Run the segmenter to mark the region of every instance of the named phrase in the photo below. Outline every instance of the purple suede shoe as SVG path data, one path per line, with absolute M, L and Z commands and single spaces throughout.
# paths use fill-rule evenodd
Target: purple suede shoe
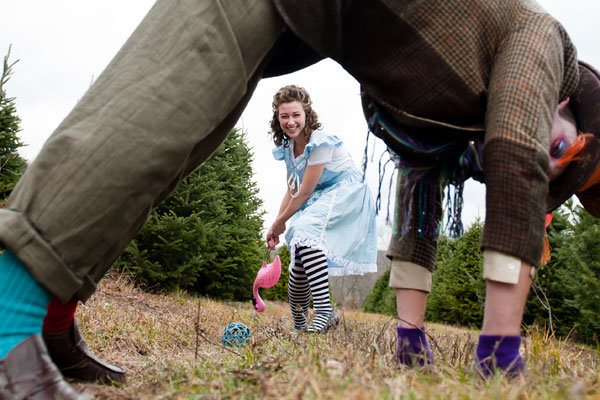
M 397 330 L 398 338 L 396 354 L 396 361 L 407 366 L 417 366 L 433 365 L 434 363 L 431 351 L 428 345 L 425 333 L 425 329 L 424 325 L 421 329 L 404 328 L 399 326 L 395 329 Z
M 514 378 L 520 375 L 525 375 L 525 363 L 519 352 L 521 341 L 521 336 L 480 335 L 476 352 L 476 367 L 483 377 L 487 377 L 499 372 L 506 374 L 509 378 Z

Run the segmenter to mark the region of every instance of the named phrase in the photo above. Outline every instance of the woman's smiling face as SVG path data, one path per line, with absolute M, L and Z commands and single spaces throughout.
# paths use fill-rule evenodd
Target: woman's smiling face
M 306 121 L 306 115 L 302 105 L 299 101 L 293 101 L 291 102 L 281 104 L 278 108 L 278 117 L 279 123 L 284 133 L 291 139 L 298 140 L 302 140 Z
M 566 109 L 568 106 L 568 99 L 559 104 L 555 112 L 553 124 L 550 139 L 550 148 L 549 150 L 550 162 L 548 174 L 550 180 L 554 180 L 566 169 L 567 165 L 559 166 L 558 162 L 565 152 L 577 138 L 578 132 L 574 120 L 564 116 Z

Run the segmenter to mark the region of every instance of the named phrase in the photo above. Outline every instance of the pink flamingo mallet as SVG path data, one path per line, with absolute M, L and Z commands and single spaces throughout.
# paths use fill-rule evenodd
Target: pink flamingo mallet
M 253 287 L 253 297 L 252 299 L 253 307 L 257 312 L 261 312 L 265 310 L 265 305 L 259 295 L 258 288 L 271 288 L 277 283 L 281 275 L 281 263 L 280 258 L 277 254 L 271 264 L 267 264 L 267 259 L 263 262 L 261 267 L 258 272 Z

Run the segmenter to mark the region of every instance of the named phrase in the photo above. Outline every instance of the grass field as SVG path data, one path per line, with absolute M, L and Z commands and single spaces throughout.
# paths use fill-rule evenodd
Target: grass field
M 427 324 L 436 365 L 430 370 L 399 368 L 394 361 L 396 320 L 383 316 L 341 309 L 342 321 L 336 330 L 323 335 L 291 334 L 292 322 L 287 304 L 268 301 L 265 313 L 255 315 L 249 303 L 220 302 L 185 294 L 155 295 L 138 291 L 122 277 L 108 277 L 85 307 L 80 305 L 77 316 L 89 347 L 101 358 L 120 364 L 128 370 L 128 382 L 121 386 L 106 386 L 91 384 L 73 384 L 76 388 L 93 395 L 95 399 L 400 399 L 583 399 L 600 398 L 600 351 L 549 337 L 541 330 L 530 330 L 521 349 L 527 362 L 528 380 L 508 380 L 501 376 L 483 381 L 470 368 L 478 332 L 444 325 Z M 252 330 L 249 346 L 224 348 L 220 342 L 224 326 L 233 321 L 243 322 Z

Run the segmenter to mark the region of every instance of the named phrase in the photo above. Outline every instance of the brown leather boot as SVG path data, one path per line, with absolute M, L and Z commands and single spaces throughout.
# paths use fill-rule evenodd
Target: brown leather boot
M 89 395 L 77 393 L 63 378 L 60 372 L 52 362 L 40 334 L 25 339 L 9 352 L 4 359 L 0 360 L 0 400 L 53 400 L 57 399 L 66 400 L 90 400 Z
M 80 332 L 76 319 L 73 324 L 67 331 L 56 333 L 49 333 L 43 332 L 42 335 L 49 353 L 52 359 L 65 377 L 71 378 L 79 381 L 109 383 L 120 382 L 124 382 L 126 378 L 124 369 L 116 365 L 105 362 L 94 356 L 88 348 Z

